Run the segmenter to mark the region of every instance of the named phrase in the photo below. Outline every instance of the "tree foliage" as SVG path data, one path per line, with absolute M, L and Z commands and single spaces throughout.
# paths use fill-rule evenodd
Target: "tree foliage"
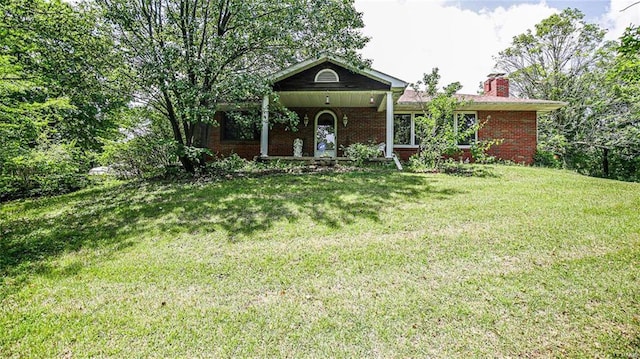
M 562 13 L 552 15 L 535 26 L 535 31 L 528 30 L 523 34 L 514 37 L 510 47 L 500 52 L 496 60 L 496 67 L 508 72 L 513 95 L 521 97 L 571 102 L 570 105 L 552 115 L 542 128 L 543 135 L 550 137 L 557 135 L 568 137 L 571 141 L 579 130 L 580 121 L 576 121 L 586 110 L 585 96 L 594 90 L 604 73 L 601 66 L 609 53 L 605 48 L 612 46 L 603 42 L 605 31 L 596 25 L 585 22 L 583 13 L 576 9 L 566 9 Z
M 424 75 L 422 80 L 413 85 L 415 92 L 422 97 L 420 101 L 423 114 L 415 118 L 415 132 L 419 142 L 419 151 L 411 160 L 414 167 L 425 167 L 431 169 L 438 169 L 447 155 L 451 156 L 459 151 L 457 144 L 460 140 L 472 136 L 478 130 L 478 124 L 471 126 L 463 131 L 456 128 L 454 117 L 454 112 L 462 103 L 455 94 L 462 87 L 458 81 L 444 87 L 442 92 L 437 89 L 440 77 L 438 68 L 434 68 L 431 73 Z M 422 86 L 425 90 L 421 91 Z
M 620 40 L 620 45 L 618 49 L 621 55 L 626 56 L 637 56 L 640 52 L 640 26 L 634 25 L 630 25 L 625 31 Z
M 334 52 L 358 62 L 356 50 L 363 47 L 367 40 L 357 30 L 363 26 L 361 15 L 355 11 L 352 1 L 334 0 L 315 1 L 295 0 L 272 1 L 266 0 L 247 1 L 241 0 L 96 0 L 110 24 L 121 53 L 128 63 L 129 74 L 136 84 L 140 102 L 150 105 L 164 116 L 170 125 L 178 148 L 180 161 L 186 170 L 192 172 L 197 164 L 197 148 L 203 144 L 197 131 L 204 124 L 215 124 L 214 115 L 220 104 L 257 100 L 271 91 L 266 75 L 298 61 L 324 51 Z
M 88 169 L 90 153 L 100 148 L 99 138 L 111 135 L 117 126 L 110 113 L 125 103 L 126 98 L 116 95 L 106 86 L 114 76 L 117 63 L 110 55 L 112 43 L 108 38 L 97 36 L 96 30 L 99 25 L 94 13 L 83 11 L 60 1 L 30 0 L 9 0 L 0 2 L 0 139 L 0 195 L 3 199 L 28 195 L 48 194 L 65 191 L 82 186 L 82 178 Z
M 559 14 L 552 15 L 535 26 L 535 31 L 530 30 L 514 38 L 510 47 L 500 52 L 496 59 L 496 67 L 510 73 L 509 77 L 515 96 L 563 101 L 569 104 L 557 112 L 539 118 L 539 138 L 542 151 L 549 151 L 563 158 L 565 164 L 582 172 L 598 176 L 633 178 L 636 171 L 632 158 L 638 149 L 636 131 L 637 114 L 632 114 L 637 93 L 637 74 L 625 78 L 622 74 L 628 72 L 617 52 L 617 43 L 604 41 L 605 30 L 584 20 L 584 16 L 578 9 L 566 9 Z M 619 164 L 614 171 L 609 167 L 613 158 Z
M 85 8 L 75 7 L 59 0 L 6 0 L 0 6 L 0 32 L 1 44 L 4 54 L 12 57 L 15 64 L 21 68 L 23 78 L 27 79 L 39 89 L 30 93 L 27 101 L 42 102 L 52 98 L 63 97 L 68 99 L 71 107 L 60 113 L 60 118 L 48 124 L 48 138 L 64 141 L 74 141 L 81 149 L 94 150 L 99 149 L 99 138 L 109 136 L 118 125 L 110 114 L 128 102 L 128 96 L 120 96 L 126 91 L 118 91 L 117 73 L 119 62 L 113 51 L 113 42 L 110 37 L 99 35 L 98 29 L 100 25 L 97 14 Z
M 166 174 L 169 169 L 174 168 L 175 162 L 175 142 L 171 141 L 170 130 L 167 123 L 155 113 L 143 108 L 134 108 L 123 111 L 120 135 L 113 139 L 105 140 L 104 150 L 100 157 L 100 161 L 111 169 L 116 176 L 124 178 L 137 177 L 141 178 L 158 177 Z

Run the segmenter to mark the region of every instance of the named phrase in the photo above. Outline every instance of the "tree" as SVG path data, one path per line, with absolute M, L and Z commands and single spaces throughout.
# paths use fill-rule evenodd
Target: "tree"
M 451 156 L 459 153 L 458 143 L 464 140 L 469 140 L 482 125 L 476 122 L 467 124 L 463 129 L 461 118 L 455 119 L 455 110 L 464 103 L 455 94 L 462 87 L 458 81 L 444 87 L 442 92 L 437 90 L 440 77 L 438 68 L 434 68 L 431 73 L 424 75 L 422 80 L 412 86 L 420 98 L 423 115 L 415 117 L 415 133 L 420 142 L 418 153 L 412 157 L 412 164 L 431 169 L 440 169 L 442 162 L 446 156 Z M 485 152 L 491 146 L 490 142 L 486 147 Z M 421 85 L 426 89 L 420 92 Z M 456 121 L 460 122 L 457 127 Z
M 518 97 L 537 98 L 560 101 L 570 101 L 571 105 L 556 113 L 546 122 L 542 132 L 545 137 L 552 137 L 556 135 L 572 137 L 576 133 L 579 122 L 574 120 L 584 112 L 583 95 L 591 92 L 597 84 L 592 75 L 603 73 L 597 65 L 602 60 L 604 44 L 603 40 L 605 32 L 596 25 L 587 23 L 583 20 L 584 16 L 578 9 L 565 9 L 562 13 L 552 15 L 535 26 L 535 33 L 528 29 L 526 33 L 514 37 L 510 47 L 500 52 L 496 59 L 496 67 L 509 73 L 509 78 L 513 93 Z
M 29 79 L 39 90 L 29 93 L 28 101 L 40 102 L 59 97 L 67 98 L 72 106 L 60 113 L 60 117 L 48 123 L 47 129 L 49 138 L 56 141 L 73 142 L 81 149 L 87 151 L 95 151 L 100 149 L 99 137 L 107 137 L 117 128 L 116 117 L 112 115 L 129 101 L 128 96 L 121 96 L 127 91 L 119 91 L 117 77 L 119 62 L 113 51 L 113 41 L 108 37 L 99 35 L 98 29 L 100 25 L 97 13 L 56 0 L 7 0 L 0 3 L 0 44 L 5 55 L 12 57 L 14 63 L 20 67 L 24 78 Z
M 609 156 L 614 152 L 621 153 L 630 148 L 622 143 L 632 144 L 621 139 L 631 138 L 620 126 L 630 114 L 626 110 L 630 102 L 620 96 L 624 88 L 628 89 L 628 85 L 616 80 L 609 69 L 614 68 L 616 61 L 616 42 L 604 42 L 605 30 L 584 21 L 584 16 L 578 9 L 565 9 L 562 13 L 553 15 L 535 26 L 535 33 L 530 30 L 514 38 L 510 47 L 500 52 L 496 59 L 496 67 L 510 73 L 509 77 L 516 96 L 564 101 L 569 104 L 562 109 L 539 119 L 539 136 L 541 147 L 562 156 L 568 166 L 589 174 L 610 177 Z
M 112 41 L 96 35 L 97 20 L 93 13 L 86 12 L 59 1 L 31 0 L 8 0 L 0 3 L 0 110 L 0 200 L 33 195 L 58 193 L 82 187 L 89 166 L 90 152 L 100 149 L 99 137 L 109 137 L 118 127 L 110 113 L 126 103 L 126 99 L 112 94 L 107 85 L 117 65 L 110 56 Z
M 640 52 L 640 26 L 630 25 L 625 31 L 620 40 L 620 45 L 618 49 L 619 53 L 624 56 L 637 56 Z
M 608 105 L 602 112 L 603 121 L 607 126 L 602 147 L 603 151 L 611 151 L 614 163 L 619 160 L 617 172 L 621 172 L 621 178 L 640 181 L 640 27 L 630 25 L 621 37 L 620 44 L 617 48 L 617 55 L 613 62 L 613 66 L 609 67 L 606 78 L 608 93 L 606 93 L 603 101 Z M 604 171 L 605 175 L 609 175 L 608 161 Z M 608 160 L 607 155 L 604 160 Z
M 257 100 L 271 92 L 266 75 L 298 61 L 324 51 L 337 53 L 358 63 L 360 59 L 356 51 L 364 46 L 367 40 L 358 31 L 363 25 L 360 13 L 356 12 L 351 0 L 326 0 L 318 1 L 296 0 L 271 1 L 267 0 L 246 1 L 240 0 L 96 0 L 112 27 L 112 34 L 118 43 L 122 56 L 127 60 L 130 75 L 137 85 L 138 100 L 153 107 L 163 115 L 171 126 L 180 161 L 186 171 L 193 172 L 202 151 L 198 138 L 198 129 L 204 124 L 215 124 L 214 115 L 220 103 L 233 103 Z

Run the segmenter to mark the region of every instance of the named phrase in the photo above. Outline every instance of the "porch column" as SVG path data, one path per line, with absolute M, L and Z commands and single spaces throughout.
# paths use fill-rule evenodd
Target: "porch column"
M 268 157 L 268 140 L 269 134 L 268 136 L 269 128 L 269 96 L 265 95 L 263 98 L 262 107 L 262 124 L 260 142 L 260 153 L 261 157 Z
M 394 135 L 394 122 L 393 113 L 394 113 L 392 92 L 390 90 L 386 95 L 386 99 L 387 103 L 386 108 L 386 148 L 385 152 L 387 158 L 391 158 L 393 154 L 393 150 L 394 144 L 393 145 Z

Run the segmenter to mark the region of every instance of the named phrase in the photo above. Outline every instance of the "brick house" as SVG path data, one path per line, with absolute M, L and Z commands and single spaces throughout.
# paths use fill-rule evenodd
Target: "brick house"
M 298 114 L 300 121 L 297 131 L 290 131 L 283 125 L 269 123 L 269 97 L 264 97 L 260 111 L 262 120 L 258 126 L 248 131 L 239 126 L 229 112 L 219 111 L 216 118 L 220 126 L 211 128 L 206 136 L 206 143 L 214 152 L 224 156 L 234 153 L 248 159 L 290 157 L 294 155 L 294 140 L 302 139 L 302 156 L 306 158 L 331 157 L 341 157 L 341 147 L 356 143 L 380 143 L 387 158 L 391 158 L 395 154 L 404 160 L 419 150 L 414 131 L 414 118 L 421 113 L 420 101 L 425 101 L 421 94 L 407 88 L 408 83 L 373 69 L 352 70 L 340 59 L 327 55 L 289 67 L 273 76 L 273 88 L 281 104 Z M 502 143 L 491 148 L 490 154 L 499 158 L 520 163 L 532 164 L 537 142 L 537 114 L 556 110 L 563 106 L 562 102 L 509 97 L 509 81 L 500 74 L 492 74 L 484 83 L 484 95 L 457 95 L 464 99 L 464 104 L 455 114 L 456 126 L 467 126 L 477 121 L 487 122 L 475 135 L 475 140 L 502 139 Z M 474 138 L 465 143 L 457 144 L 468 158 L 470 145 Z

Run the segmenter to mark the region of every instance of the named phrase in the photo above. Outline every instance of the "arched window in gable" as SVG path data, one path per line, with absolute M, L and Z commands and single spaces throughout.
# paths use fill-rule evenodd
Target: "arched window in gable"
M 318 72 L 315 77 L 315 82 L 329 83 L 332 82 L 339 82 L 339 77 L 337 73 L 334 70 L 330 69 L 323 69 Z

